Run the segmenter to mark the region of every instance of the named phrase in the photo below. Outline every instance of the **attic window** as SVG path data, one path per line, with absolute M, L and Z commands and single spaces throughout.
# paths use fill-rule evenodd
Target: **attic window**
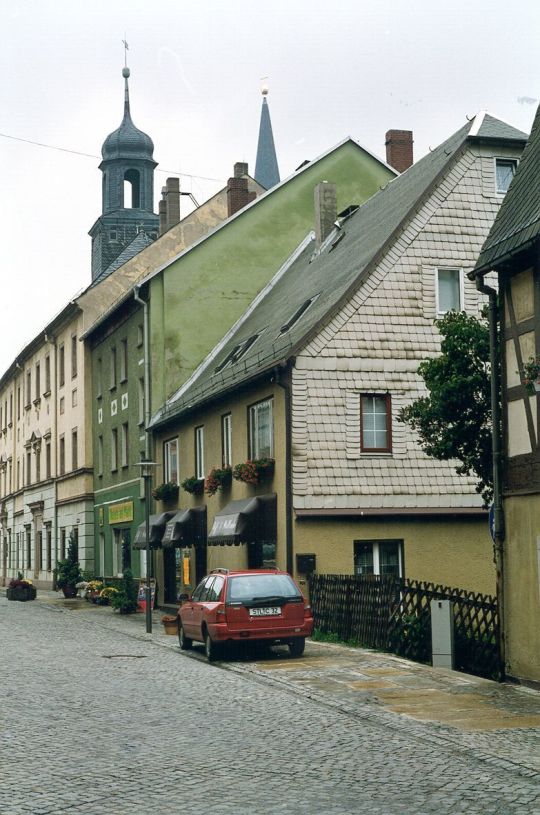
M 215 372 L 217 373 L 224 369 L 226 366 L 234 364 L 240 360 L 254 344 L 261 334 L 259 333 L 252 336 L 235 346 L 220 364 L 215 368 Z
M 318 294 L 307 300 L 294 312 L 287 322 L 282 325 L 280 329 L 280 334 L 284 334 L 292 328 L 304 314 L 319 295 Z
M 329 252 L 330 252 L 337 247 L 340 242 L 342 241 L 345 236 L 346 233 L 344 231 L 340 231 L 330 245 Z

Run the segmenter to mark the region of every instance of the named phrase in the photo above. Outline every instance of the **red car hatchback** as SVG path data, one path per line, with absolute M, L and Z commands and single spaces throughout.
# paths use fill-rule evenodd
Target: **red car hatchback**
M 275 569 L 232 571 L 225 569 L 216 569 L 204 578 L 187 601 L 178 609 L 178 626 L 180 649 L 189 650 L 194 640 L 204 643 L 208 661 L 218 658 L 224 644 L 231 641 L 259 641 L 287 644 L 292 656 L 301 656 L 305 646 L 305 638 L 311 635 L 313 628 L 313 619 L 311 610 L 298 586 L 288 573 Z

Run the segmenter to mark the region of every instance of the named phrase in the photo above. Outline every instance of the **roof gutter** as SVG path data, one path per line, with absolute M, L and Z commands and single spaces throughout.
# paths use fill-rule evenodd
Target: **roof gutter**
M 475 281 L 477 290 L 489 297 L 489 326 L 491 385 L 492 443 L 493 495 L 494 527 L 493 534 L 494 558 L 496 569 L 496 590 L 498 601 L 499 625 L 499 636 L 498 641 L 500 662 L 503 672 L 505 671 L 505 605 L 504 582 L 504 542 L 505 536 L 501 481 L 501 425 L 499 355 L 498 292 L 484 283 L 482 273 L 475 273 Z

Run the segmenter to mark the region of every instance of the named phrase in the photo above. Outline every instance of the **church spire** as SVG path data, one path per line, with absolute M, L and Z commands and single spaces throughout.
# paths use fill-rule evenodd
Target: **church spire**
M 126 63 L 122 70 L 124 81 L 124 109 L 122 122 L 118 128 L 107 136 L 102 146 L 102 160 L 99 166 L 102 173 L 102 213 L 90 230 L 92 241 L 92 279 L 96 280 L 141 232 L 145 232 L 149 240 L 154 240 L 157 236 L 159 218 L 154 212 L 153 176 L 157 164 L 153 157 L 154 144 L 150 136 L 137 128 L 131 118 L 128 80 L 131 72 Z
M 267 102 L 268 86 L 264 83 L 261 90 L 263 96 L 255 171 L 255 178 L 258 183 L 262 185 L 265 189 L 269 189 L 279 183 L 280 179 L 268 104 Z

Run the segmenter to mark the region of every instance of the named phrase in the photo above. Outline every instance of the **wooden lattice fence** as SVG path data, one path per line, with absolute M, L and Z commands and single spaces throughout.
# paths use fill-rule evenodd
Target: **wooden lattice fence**
M 457 670 L 491 678 L 499 678 L 501 674 L 498 652 L 498 622 L 497 603 L 494 597 L 429 583 L 392 577 L 312 574 L 309 581 L 310 595 L 315 621 L 315 628 L 324 633 L 334 634 L 344 641 L 355 641 L 365 646 L 389 651 L 413 660 L 427 663 L 431 663 L 431 625 L 430 602 L 434 599 L 451 600 L 454 613 L 455 665 Z

